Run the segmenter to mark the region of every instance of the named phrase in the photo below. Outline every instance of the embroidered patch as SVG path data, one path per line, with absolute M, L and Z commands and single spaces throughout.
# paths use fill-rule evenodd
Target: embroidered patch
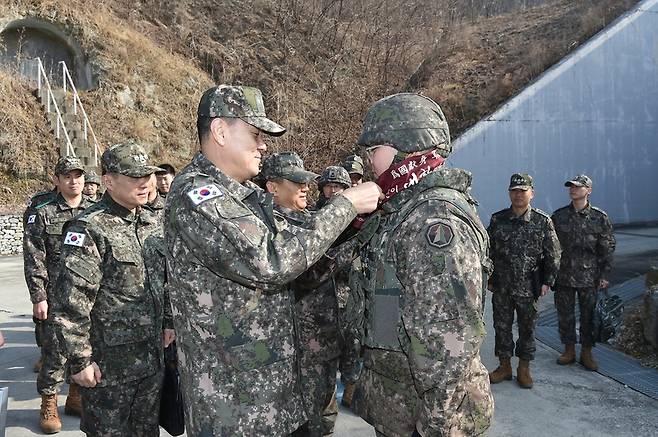
M 190 190 L 187 194 L 196 206 L 203 202 L 216 197 L 222 197 L 223 193 L 221 191 L 217 186 L 213 184 L 209 184 L 201 187 Z
M 36 217 L 36 215 L 30 215 L 27 220 L 27 224 L 30 224 L 35 223 Z
M 439 222 L 432 225 L 428 227 L 426 234 L 426 238 L 429 244 L 435 247 L 439 248 L 443 248 L 448 247 L 451 243 L 454 237 L 454 233 L 452 227 L 448 224 L 443 223 Z
M 85 234 L 73 232 L 68 232 L 65 238 L 64 243 L 64 244 L 69 245 L 75 246 L 82 247 L 85 239 Z

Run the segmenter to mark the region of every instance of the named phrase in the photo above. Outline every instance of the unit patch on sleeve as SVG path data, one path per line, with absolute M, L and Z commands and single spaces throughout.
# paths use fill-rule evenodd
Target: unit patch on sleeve
M 428 227 L 426 234 L 426 239 L 430 245 L 439 248 L 443 248 L 447 247 L 451 244 L 454 237 L 454 233 L 452 227 L 448 224 L 439 222 L 433 224 Z
M 82 247 L 85 239 L 85 234 L 81 233 L 72 232 L 68 232 L 65 237 L 64 244 L 69 245 L 75 246 Z
M 33 214 L 33 215 L 28 216 L 27 223 L 28 224 L 30 224 L 35 223 L 36 217 L 37 216 Z
M 214 184 L 209 184 L 204 186 L 192 189 L 187 194 L 195 205 L 199 205 L 201 203 L 210 199 L 223 196 L 223 194 L 219 188 Z

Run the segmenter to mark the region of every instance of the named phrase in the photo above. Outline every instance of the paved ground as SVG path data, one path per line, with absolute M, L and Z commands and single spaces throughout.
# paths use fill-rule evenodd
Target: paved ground
M 512 381 L 493 386 L 496 404 L 494 423 L 487 435 L 516 437 L 561 435 L 568 436 L 658 436 L 658 401 L 653 400 L 597 373 L 587 372 L 577 365 L 562 367 L 554 363 L 558 353 L 539 342 L 533 372 L 536 387 L 531 390 L 522 390 Z M 0 386 L 9 386 L 10 392 L 6 437 L 19 437 L 41 435 L 38 426 L 39 401 L 35 391 L 35 374 L 30 370 L 38 354 L 34 344 L 30 305 L 22 276 L 22 262 L 20 257 L 0 257 L 0 328 L 5 335 L 8 344 L 0 350 Z M 613 282 L 618 283 L 645 272 L 649 265 L 658 265 L 658 228 L 625 228 L 617 234 L 618 246 Z M 335 434 L 338 437 L 374 437 L 374 431 L 369 425 L 346 411 L 341 411 Z M 493 339 L 490 299 L 487 303 L 487 322 L 489 333 L 482 351 L 482 358 L 488 368 L 493 369 L 497 363 L 493 353 Z M 64 416 L 63 436 L 81 436 L 76 418 Z M 552 298 L 546 298 L 541 301 L 541 308 L 552 306 Z M 61 395 L 60 406 L 65 401 Z

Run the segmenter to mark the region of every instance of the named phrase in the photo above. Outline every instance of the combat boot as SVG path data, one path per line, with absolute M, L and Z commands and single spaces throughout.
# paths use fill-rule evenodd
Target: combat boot
M 500 365 L 493 371 L 489 373 L 490 384 L 491 383 L 493 384 L 501 382 L 505 380 L 512 380 L 513 377 L 511 365 L 510 358 L 500 358 Z
M 40 426 L 43 432 L 47 434 L 52 434 L 57 433 L 61 430 L 62 424 L 57 411 L 57 394 L 51 395 L 42 395 L 42 401 L 40 413 Z
M 517 382 L 520 387 L 523 388 L 529 389 L 533 387 L 533 380 L 530 373 L 530 361 L 519 359 L 519 365 L 517 369 Z
M 575 345 L 574 343 L 570 343 L 565 345 L 565 350 L 557 359 L 557 364 L 562 365 L 566 365 L 574 363 L 576 358 Z
M 344 407 L 350 408 L 352 403 L 353 396 L 355 391 L 356 385 L 354 382 L 349 382 L 345 384 L 345 386 L 341 402 L 341 405 L 346 406 Z
M 66 400 L 64 412 L 68 415 L 80 417 L 82 409 L 81 398 L 78 384 L 71 383 L 69 387 L 69 392 Z
M 42 359 L 40 356 L 37 361 L 35 363 L 33 367 L 33 372 L 35 373 L 39 373 L 41 369 L 42 365 Z
M 580 359 L 580 363 L 587 369 L 591 371 L 598 371 L 598 365 L 594 359 L 592 355 L 592 346 L 582 346 Z

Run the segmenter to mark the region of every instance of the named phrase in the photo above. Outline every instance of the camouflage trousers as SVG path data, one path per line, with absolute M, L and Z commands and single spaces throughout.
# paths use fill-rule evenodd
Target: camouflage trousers
M 33 316 L 33 321 L 35 325 L 35 340 L 37 347 L 41 348 L 42 347 L 43 327 L 44 321 L 37 319 Z
M 424 430 L 426 436 L 461 435 L 475 436 L 482 435 L 489 428 L 494 408 L 494 401 L 490 388 L 487 370 L 478 358 L 473 360 L 462 373 L 463 379 L 444 385 L 437 386 L 436 390 L 445 391 L 437 398 L 443 398 L 442 404 L 445 412 L 425 409 L 422 401 L 417 392 L 406 355 L 400 352 L 366 348 L 364 350 L 364 367 L 353 397 L 352 410 L 374 427 L 377 435 L 384 437 L 410 437 L 415 429 L 417 419 L 423 415 L 432 423 L 441 424 L 441 429 Z M 451 417 L 445 417 L 447 412 Z
M 139 380 L 101 387 L 89 388 L 81 388 L 83 410 L 79 428 L 89 436 L 118 437 L 132 436 L 137 437 L 156 437 L 160 436 L 159 423 L 159 409 L 164 371 L 162 370 L 151 376 Z
M 336 377 L 339 359 L 337 358 L 326 361 L 311 363 L 306 362 L 302 357 L 301 364 L 301 385 L 304 395 L 303 396 L 308 417 L 308 437 L 319 437 L 333 433 L 338 411 L 335 394 L 336 386 Z
M 535 336 L 535 330 L 537 318 L 537 303 L 533 297 L 525 297 L 513 296 L 503 291 L 497 291 L 492 294 L 493 321 L 495 333 L 495 355 L 501 358 L 510 358 L 515 355 L 524 360 L 533 360 L 536 351 Z M 516 312 L 519 337 L 515 345 L 513 337 L 514 313 Z
M 50 395 L 57 394 L 60 390 L 66 375 L 66 359 L 62 352 L 58 339 L 56 335 L 52 319 L 49 318 L 44 321 L 39 321 L 40 329 L 41 351 L 42 365 L 37 378 L 37 390 L 40 395 Z
M 575 300 L 577 294 L 580 314 L 579 322 L 580 344 L 587 346 L 594 346 L 595 343 L 592 335 L 592 321 L 596 304 L 597 292 L 596 287 L 582 288 L 577 288 L 562 286 L 556 286 L 554 297 L 554 301 L 558 316 L 558 327 L 561 341 L 564 344 L 576 343 Z

